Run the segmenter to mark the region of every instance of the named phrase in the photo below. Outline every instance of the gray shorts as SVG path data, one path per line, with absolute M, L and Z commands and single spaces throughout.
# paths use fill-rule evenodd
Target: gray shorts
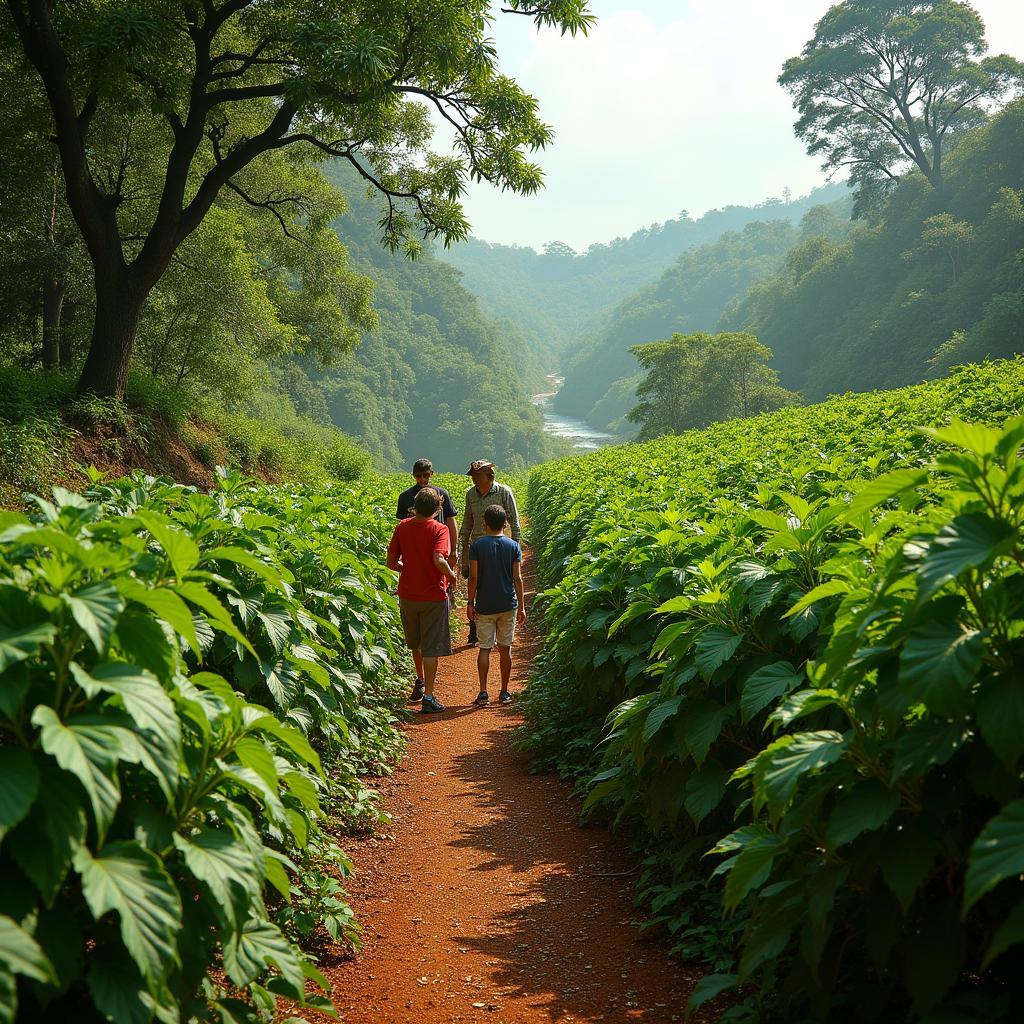
M 412 650 L 419 650 L 424 657 L 448 656 L 452 654 L 448 601 L 415 601 L 399 598 L 401 620 L 407 645 Z

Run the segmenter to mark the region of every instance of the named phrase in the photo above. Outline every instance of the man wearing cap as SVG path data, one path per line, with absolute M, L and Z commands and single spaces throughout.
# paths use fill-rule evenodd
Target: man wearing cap
M 473 486 L 466 491 L 464 515 L 459 535 L 460 539 L 462 577 L 469 579 L 469 548 L 472 543 L 486 534 L 484 512 L 491 505 L 500 505 L 505 511 L 512 540 L 519 544 L 521 532 L 516 500 L 511 488 L 495 481 L 495 463 L 484 460 L 478 460 L 471 463 L 467 473 L 473 480 Z M 468 642 L 471 646 L 477 642 L 477 631 L 476 622 L 470 621 Z

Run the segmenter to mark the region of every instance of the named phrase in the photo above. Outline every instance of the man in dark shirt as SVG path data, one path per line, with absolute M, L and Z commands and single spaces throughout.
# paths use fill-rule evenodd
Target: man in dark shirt
M 497 645 L 499 653 L 501 686 L 498 703 L 507 703 L 512 699 L 508 689 L 512 664 L 511 649 L 514 639 L 516 624 L 524 624 L 526 617 L 521 570 L 522 552 L 518 543 L 502 534 L 508 518 L 505 508 L 499 504 L 491 504 L 483 513 L 485 535 L 472 542 L 469 550 L 468 617 L 477 626 L 479 647 L 477 661 L 480 691 L 475 703 L 480 706 L 488 704 L 487 681 L 491 649 Z
M 430 459 L 420 458 L 414 464 L 412 472 L 417 483 L 400 493 L 397 504 L 397 519 L 404 520 L 414 516 L 414 505 L 416 496 L 422 488 L 431 486 L 441 495 L 442 503 L 435 519 L 447 527 L 450 540 L 450 563 L 454 571 L 458 572 L 457 540 L 458 534 L 458 525 L 455 506 L 448 492 L 442 488 L 430 484 L 434 472 Z M 424 675 L 422 659 L 419 651 L 414 651 L 413 655 L 417 676 L 413 689 L 408 699 L 411 704 L 420 701 L 424 694 Z M 451 605 L 455 606 L 455 591 L 453 587 L 450 593 Z

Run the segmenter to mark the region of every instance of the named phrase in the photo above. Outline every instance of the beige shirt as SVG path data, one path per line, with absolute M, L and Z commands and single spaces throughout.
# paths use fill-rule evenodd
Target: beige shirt
M 483 514 L 487 507 L 493 504 L 501 505 L 505 509 L 508 519 L 507 528 L 513 540 L 519 542 L 521 532 L 518 511 L 515 496 L 511 489 L 495 480 L 486 494 L 481 495 L 475 486 L 470 487 L 466 492 L 464 516 L 460 525 L 460 545 L 462 566 L 468 565 L 468 553 L 470 545 L 473 541 L 484 535 L 485 529 Z

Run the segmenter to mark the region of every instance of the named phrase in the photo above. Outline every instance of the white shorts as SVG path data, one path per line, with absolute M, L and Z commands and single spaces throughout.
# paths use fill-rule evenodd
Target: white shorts
M 509 611 L 491 614 L 477 614 L 477 628 L 478 646 L 483 649 L 492 649 L 496 644 L 505 647 L 511 647 L 514 640 L 516 625 L 516 609 Z

